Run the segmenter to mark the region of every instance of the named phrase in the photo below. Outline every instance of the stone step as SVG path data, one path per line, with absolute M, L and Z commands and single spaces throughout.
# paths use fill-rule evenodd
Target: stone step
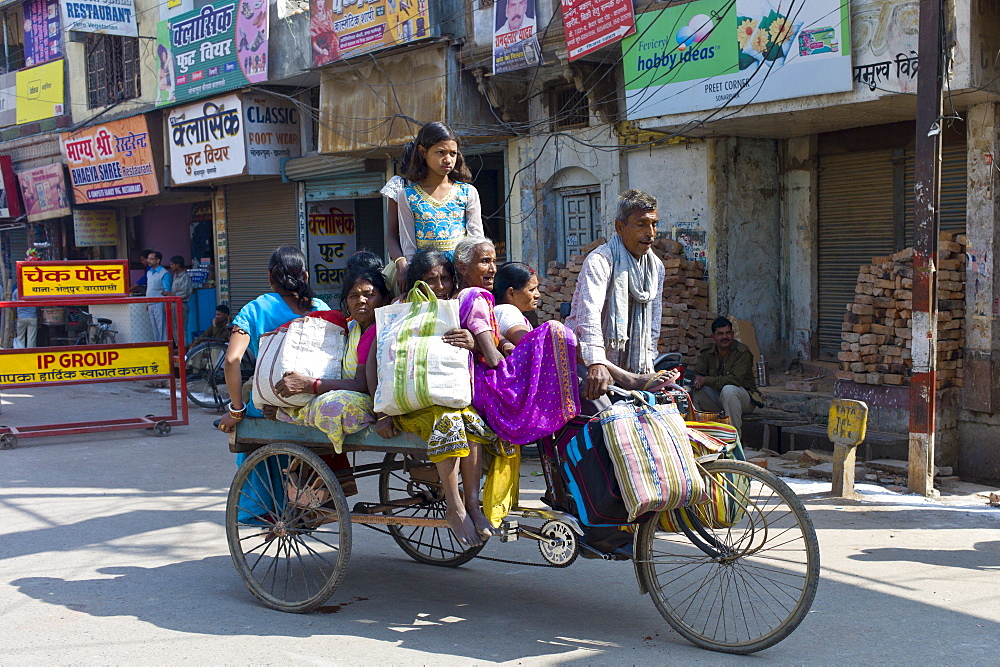
M 904 460 L 908 458 L 909 442 L 907 434 L 887 433 L 868 431 L 864 442 L 859 446 L 858 457 L 863 460 L 886 459 L 900 459 Z M 813 449 L 832 451 L 833 445 L 828 438 L 826 426 L 814 425 L 790 426 L 781 429 L 782 451 Z

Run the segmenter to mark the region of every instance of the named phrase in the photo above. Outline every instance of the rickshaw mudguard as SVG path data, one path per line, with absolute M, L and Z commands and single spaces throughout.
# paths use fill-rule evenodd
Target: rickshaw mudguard
M 247 453 L 266 445 L 281 442 L 298 444 L 306 447 L 322 449 L 332 447 L 325 433 L 317 428 L 260 418 L 245 418 L 238 423 L 234 432 L 230 433 L 229 440 L 230 451 L 234 453 Z M 358 432 L 347 436 L 343 445 L 343 451 L 373 451 L 411 454 L 419 458 L 426 457 L 427 446 L 424 440 L 413 434 L 402 433 L 390 439 L 384 439 L 376 433 L 373 427 L 369 426 Z

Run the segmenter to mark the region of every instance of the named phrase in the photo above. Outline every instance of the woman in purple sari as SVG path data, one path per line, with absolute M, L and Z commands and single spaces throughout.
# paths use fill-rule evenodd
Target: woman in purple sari
M 577 353 L 575 335 L 559 322 L 548 322 L 522 336 L 516 345 L 501 336 L 494 310 L 493 284 L 496 273 L 496 255 L 493 243 L 482 237 L 467 237 L 456 247 L 454 260 L 461 290 L 459 294 L 461 325 L 472 333 L 477 342 L 474 366 L 473 406 L 486 420 L 500 438 L 516 445 L 528 444 L 556 432 L 580 412 L 576 367 Z

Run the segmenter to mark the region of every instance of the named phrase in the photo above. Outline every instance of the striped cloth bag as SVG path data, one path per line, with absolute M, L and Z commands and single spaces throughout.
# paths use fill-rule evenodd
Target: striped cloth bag
M 715 473 L 704 477 L 709 502 L 692 510 L 703 523 L 713 528 L 727 528 L 739 522 L 744 516 L 749 483 L 748 477 L 721 473 Z M 685 422 L 694 455 L 698 457 L 720 453 L 722 458 L 746 461 L 736 429 L 730 425 L 716 422 Z M 663 512 L 660 516 L 660 525 L 666 532 L 681 532 L 681 521 L 693 530 L 690 514 L 684 512 Z
M 459 328 L 459 302 L 454 300 L 439 300 L 425 283 L 419 281 L 407 296 L 407 302 L 376 308 L 376 354 L 379 383 L 374 398 L 374 411 L 392 415 L 402 415 L 435 405 L 452 408 L 464 408 L 472 403 L 472 382 L 469 351 L 446 343 L 441 336 L 449 331 Z
M 661 405 L 650 404 L 637 393 L 635 400 L 616 403 L 599 416 L 605 439 L 622 495 L 631 521 L 646 513 L 666 510 L 705 502 L 707 497 L 682 418 L 675 404 Z

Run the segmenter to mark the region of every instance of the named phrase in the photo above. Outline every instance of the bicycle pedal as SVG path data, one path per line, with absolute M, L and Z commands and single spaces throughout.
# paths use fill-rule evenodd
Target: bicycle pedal
M 502 543 L 510 542 L 518 540 L 519 532 L 518 523 L 515 521 L 503 521 L 499 529 L 499 538 Z

